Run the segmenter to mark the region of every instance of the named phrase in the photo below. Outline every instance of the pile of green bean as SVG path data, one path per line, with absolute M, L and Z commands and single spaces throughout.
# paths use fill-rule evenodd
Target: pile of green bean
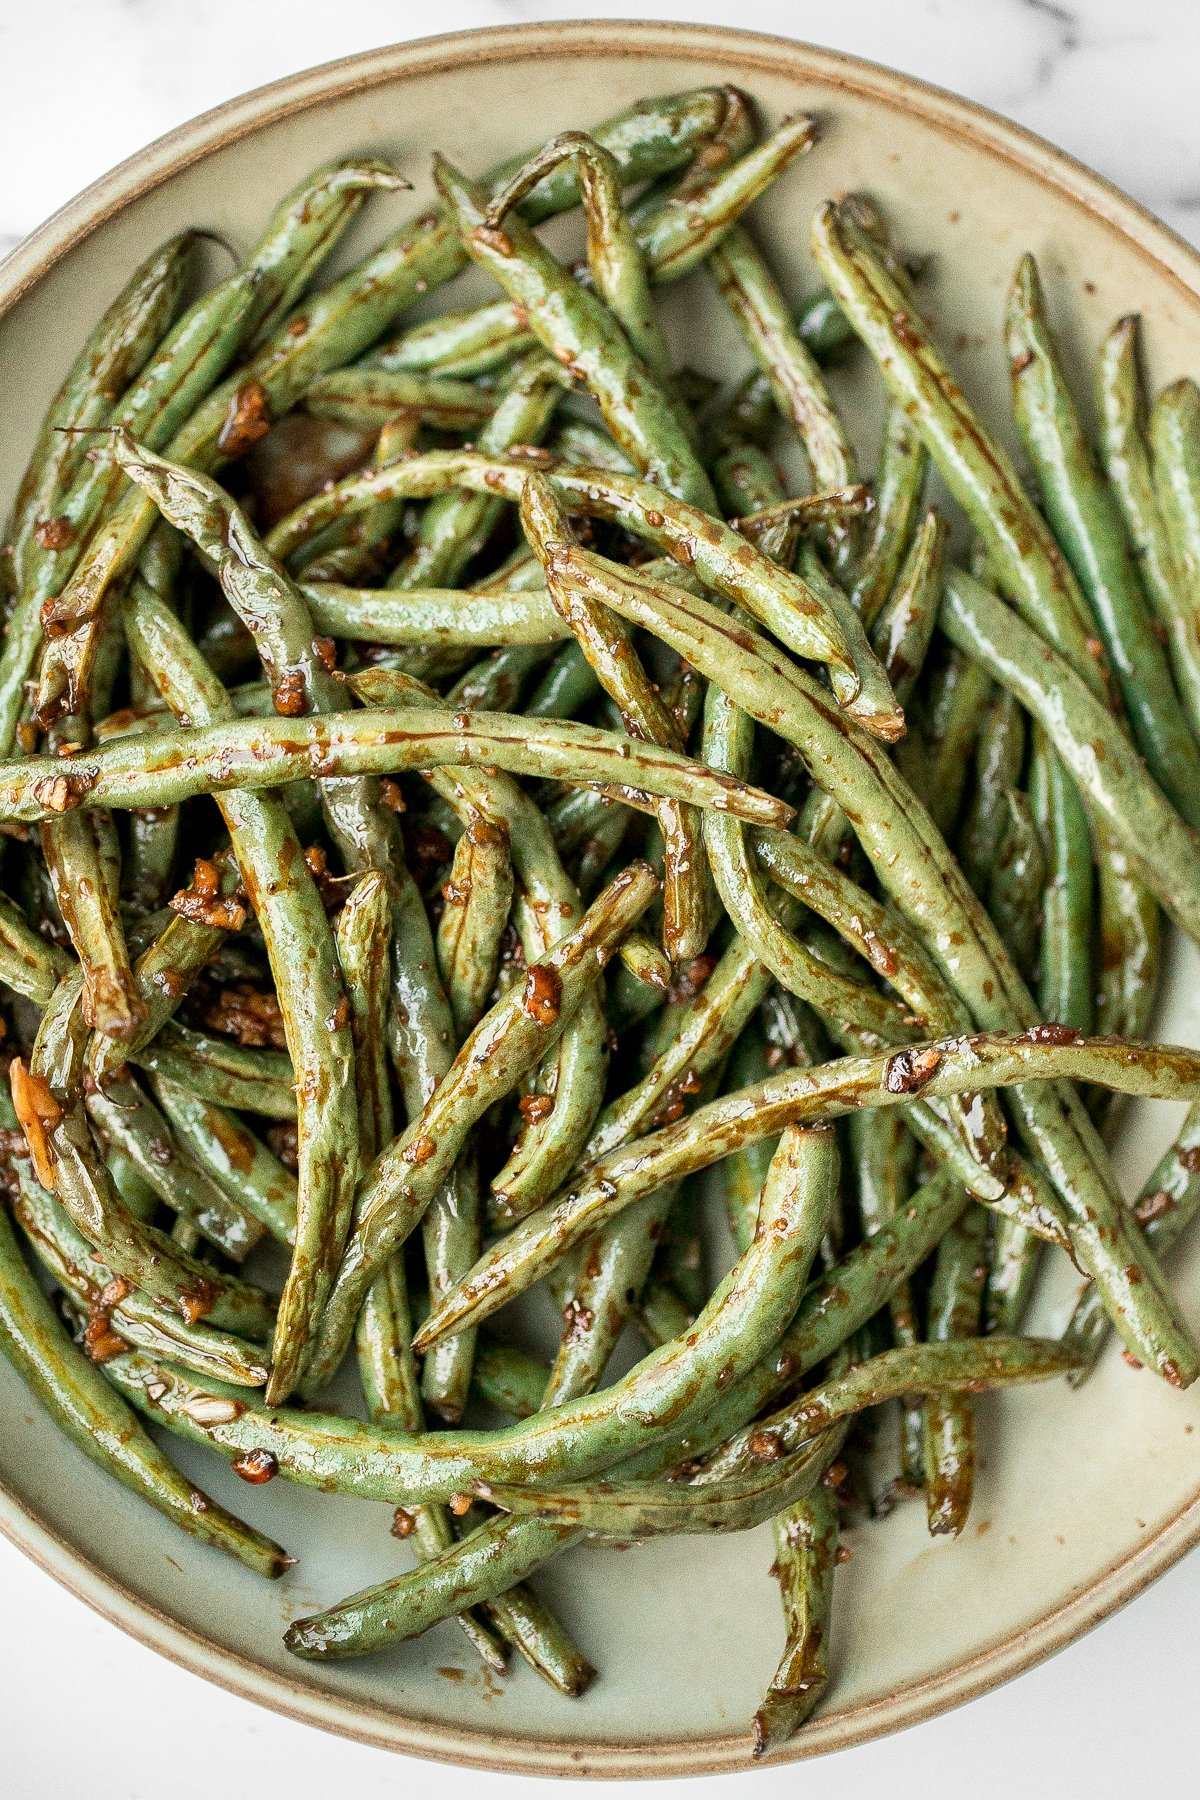
M 865 196 L 823 204 L 812 225 L 818 286 L 797 309 L 744 220 L 755 199 L 817 139 L 806 117 L 761 132 L 744 95 L 708 88 L 649 101 L 477 179 L 437 160 L 438 205 L 325 287 L 320 269 L 373 191 L 405 185 L 387 163 L 355 158 L 320 169 L 284 200 L 238 268 L 194 299 L 201 232 L 185 231 L 149 257 L 103 314 L 47 411 L 6 529 L 7 630 L 0 659 L 0 977 L 10 1089 L 1 1123 L 0 1346 L 80 1450 L 193 1536 L 272 1577 L 293 1559 L 183 1479 L 147 1426 L 210 1446 L 250 1485 L 283 1478 L 388 1504 L 417 1561 L 286 1632 L 298 1657 L 368 1655 L 453 1617 L 490 1668 L 517 1652 L 564 1694 L 581 1694 L 594 1672 L 527 1578 L 573 1544 L 772 1525 L 787 1642 L 752 1729 L 758 1754 L 787 1741 L 826 1691 L 839 1521 L 892 1495 L 923 1495 L 931 1533 L 960 1533 L 972 1499 L 978 1393 L 1091 1368 L 1112 1326 L 1130 1360 L 1186 1387 L 1200 1354 L 1158 1265 L 1200 1203 L 1200 1053 L 1149 1042 L 1165 918 L 1200 940 L 1200 391 L 1182 380 L 1146 407 L 1135 319 L 1120 320 L 1099 352 L 1096 432 L 1069 386 L 1032 258 L 1018 267 L 1003 320 L 1016 421 L 1036 490 L 969 406 L 922 322 L 919 270 Z M 723 385 L 680 365 L 659 317 L 659 289 L 686 276 L 716 284 L 750 365 Z M 1180 1139 L 1130 1206 L 1105 1149 L 1126 1094 L 1190 1102 Z M 866 350 L 888 392 L 874 479 L 865 481 L 835 398 L 837 361 Z M 1023 1329 L 1042 1261 L 1067 1255 L 1087 1279 L 1061 1338 Z M 542 1282 L 563 1322 L 551 1361 L 535 1352 L 520 1295 Z M 473 262 L 492 282 L 483 305 L 431 313 L 429 295 Z M 587 263 L 567 267 L 534 227 L 580 205 Z M 362 1388 L 355 1416 L 319 1409 L 347 1355 Z M 923 499 L 932 467 L 966 519 L 950 523 Z M 641 1358 L 614 1379 L 613 1351 L 641 1335 Z

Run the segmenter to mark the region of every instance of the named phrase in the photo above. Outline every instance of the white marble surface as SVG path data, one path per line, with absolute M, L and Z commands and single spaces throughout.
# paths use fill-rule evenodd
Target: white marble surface
M 437 8 L 380 0 L 0 0 L 0 65 L 6 74 L 0 116 L 0 253 L 96 175 L 159 133 L 242 90 L 324 60 L 424 32 L 534 19 L 645 16 L 727 22 L 813 40 L 889 63 L 979 99 L 1051 138 L 1117 181 L 1185 234 L 1200 238 L 1200 7 L 1192 0 L 932 0 L 824 0 L 689 0 L 683 5 L 597 0 L 555 7 L 536 0 L 443 0 Z M 356 1800 L 381 1800 L 413 1785 L 424 1797 L 516 1800 L 518 1781 L 420 1765 L 322 1735 L 211 1688 L 121 1636 L 1 1541 L 0 1792 L 27 1800 L 85 1791 L 91 1800 L 196 1800 L 216 1794 L 267 1800 L 353 1792 Z M 1104 1800 L 1146 1785 L 1170 1795 L 1195 1792 L 1192 1689 L 1200 1667 L 1193 1622 L 1200 1613 L 1200 1557 L 1192 1557 L 1137 1602 L 1049 1664 L 946 1718 L 820 1763 L 723 1778 L 721 1798 L 803 1792 L 814 1800 L 885 1790 L 891 1800 L 935 1800 L 956 1790 L 986 1800 L 1014 1793 Z M 550 1782 L 520 1782 L 523 1800 L 562 1791 Z

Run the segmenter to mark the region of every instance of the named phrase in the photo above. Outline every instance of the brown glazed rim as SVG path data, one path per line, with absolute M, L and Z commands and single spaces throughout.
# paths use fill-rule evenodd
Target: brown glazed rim
M 713 26 L 613 20 L 530 24 L 457 33 L 374 50 L 293 75 L 225 103 L 153 142 L 74 198 L 23 241 L 0 268 L 0 318 L 68 251 L 169 177 L 256 131 L 341 96 L 489 60 L 494 65 L 562 54 L 719 63 L 725 54 L 739 65 L 863 96 L 924 120 L 946 136 L 978 146 L 1085 209 L 1162 272 L 1200 310 L 1200 256 L 1174 232 L 1104 179 L 1042 139 L 986 109 L 919 80 L 847 55 L 764 34 Z M 0 1483 L 0 1530 L 56 1580 L 136 1639 L 214 1683 L 293 1718 L 381 1747 L 482 1769 L 541 1776 L 644 1777 L 692 1776 L 747 1768 L 752 1762 L 748 1730 L 683 1742 L 629 1739 L 592 1743 L 485 1732 L 408 1718 L 370 1702 L 348 1699 L 224 1648 L 184 1626 L 107 1574 Z M 821 1712 L 771 1764 L 841 1749 L 921 1721 L 989 1690 L 1065 1646 L 1142 1591 L 1200 1540 L 1200 1487 L 1189 1502 L 1147 1538 L 1048 1613 L 963 1662 L 867 1702 Z

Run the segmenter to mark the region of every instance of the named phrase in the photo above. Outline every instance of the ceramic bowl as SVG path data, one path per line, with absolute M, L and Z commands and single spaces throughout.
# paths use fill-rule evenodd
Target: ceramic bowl
M 815 284 L 806 246 L 811 208 L 829 193 L 864 187 L 880 197 L 907 244 L 936 253 L 926 302 L 971 394 L 1000 422 L 1009 417 L 998 325 L 1005 286 L 1022 249 L 1035 250 L 1081 379 L 1101 329 L 1132 308 L 1146 314 L 1152 376 L 1199 370 L 1200 259 L 1156 220 L 1061 152 L 979 108 L 892 71 L 791 42 L 694 25 L 542 24 L 425 40 L 322 67 L 237 99 L 152 145 L 69 204 L 19 248 L 0 274 L 0 495 L 11 493 L 43 407 L 98 310 L 150 247 L 187 222 L 248 242 L 277 196 L 322 159 L 366 147 L 396 157 L 427 202 L 429 153 L 438 146 L 472 170 L 652 93 L 729 80 L 750 91 L 769 120 L 803 108 L 821 115 L 822 140 L 758 209 L 780 274 L 797 298 Z M 768 1533 L 573 1553 L 545 1573 L 544 1587 L 603 1674 L 583 1701 L 568 1704 L 519 1667 L 503 1685 L 479 1675 L 453 1625 L 387 1656 L 325 1668 L 290 1660 L 280 1642 L 285 1623 L 388 1573 L 400 1558 L 384 1511 L 275 1484 L 251 1490 L 205 1453 L 179 1452 L 197 1479 L 301 1555 L 298 1570 L 272 1587 L 180 1536 L 93 1467 L 55 1431 L 6 1365 L 0 1365 L 0 1528 L 61 1581 L 129 1632 L 195 1672 L 283 1712 L 379 1745 L 490 1768 L 544 1774 L 656 1776 L 736 1769 L 750 1762 L 748 1722 L 779 1655 L 782 1628 Z M 1113 1352 L 1081 1393 L 1055 1383 L 987 1402 L 976 1507 L 961 1541 L 932 1542 L 916 1504 L 848 1534 L 851 1561 L 838 1574 L 831 1695 L 786 1755 L 815 1755 L 915 1721 L 993 1686 L 1069 1641 L 1160 1574 L 1200 1536 L 1200 1386 L 1184 1396 L 1129 1368 Z M 744 360 L 701 275 L 669 302 L 676 349 L 689 363 L 728 370 Z M 1118 1151 L 1130 1188 L 1143 1178 L 1176 1125 L 1172 1109 L 1130 1111 Z M 1160 1035 L 1200 1043 L 1196 961 L 1175 953 Z M 838 386 L 869 460 L 879 404 L 865 357 Z M 346 257 L 403 217 L 398 203 L 373 202 Z M 1200 1257 L 1182 1258 L 1175 1272 L 1190 1318 L 1200 1323 Z M 1066 1277 L 1041 1300 L 1047 1322 L 1060 1315 L 1072 1288 Z

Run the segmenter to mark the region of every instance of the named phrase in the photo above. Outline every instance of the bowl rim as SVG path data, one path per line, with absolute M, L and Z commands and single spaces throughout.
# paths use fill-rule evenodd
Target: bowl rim
M 383 46 L 297 72 L 228 100 L 152 141 L 66 202 L 0 262 L 0 320 L 69 252 L 134 202 L 194 163 L 268 126 L 337 98 L 477 62 L 596 52 L 623 59 L 713 62 L 726 46 L 742 68 L 761 68 L 882 101 L 1008 162 L 1092 214 L 1168 277 L 1194 306 L 1200 307 L 1200 255 L 1181 236 L 1111 182 L 1038 135 L 942 87 L 855 56 L 780 36 L 718 25 L 609 19 L 541 22 L 479 28 Z M 696 1776 L 752 1766 L 748 1729 L 679 1742 L 631 1738 L 592 1743 L 489 1732 L 411 1718 L 372 1702 L 333 1694 L 213 1642 L 109 1574 L 0 1480 L 0 1532 L 54 1579 L 130 1636 L 196 1674 L 286 1716 L 379 1747 L 469 1767 L 515 1774 L 606 1778 Z M 1200 1483 L 1191 1499 L 1152 1533 L 1048 1612 L 954 1666 L 861 1703 L 819 1714 L 794 1741 L 771 1756 L 771 1766 L 841 1749 L 922 1721 L 994 1688 L 1066 1646 L 1141 1592 L 1200 1541 Z

